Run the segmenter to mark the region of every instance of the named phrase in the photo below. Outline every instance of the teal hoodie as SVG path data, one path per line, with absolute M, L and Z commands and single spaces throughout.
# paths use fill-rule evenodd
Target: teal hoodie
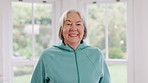
M 94 47 L 89 46 L 82 42 L 75 51 L 69 45 L 65 45 L 62 43 L 56 46 L 50 47 L 52 48 L 45 49 L 42 53 L 37 65 L 32 76 L 31 83 L 111 83 L 110 80 L 110 75 L 106 63 L 100 50 Z

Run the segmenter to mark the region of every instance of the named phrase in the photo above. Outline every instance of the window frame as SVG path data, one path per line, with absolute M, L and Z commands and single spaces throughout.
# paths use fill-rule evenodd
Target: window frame
M 117 1 L 115 0 L 84 0 L 84 3 L 83 1 L 84 6 L 83 6 L 85 10 L 84 11 L 86 15 L 85 19 L 87 20 L 88 15 L 87 14 L 88 10 L 87 12 L 87 5 L 95 3 L 94 4 L 108 3 L 117 3 Z M 128 55 L 126 59 L 109 59 L 109 55 L 104 55 L 108 58 L 105 58 L 105 59 L 108 65 L 109 64 L 118 65 L 118 64 L 127 65 L 128 63 Z M 120 0 L 120 2 L 126 2 L 127 4 L 127 14 L 128 12 L 128 4 L 127 0 Z M 105 34 L 106 36 L 108 34 L 108 30 L 106 28 L 105 30 Z M 106 48 L 106 46 L 107 46 L 108 47 L 107 45 L 109 45 L 108 44 L 108 40 L 106 41 L 105 42 L 106 45 L 105 44 L 105 50 Z M 109 39 L 107 37 L 109 36 L 106 37 L 105 35 L 105 40 L 106 39 Z M 127 36 L 126 37 L 126 41 L 128 41 L 127 38 Z M 128 49 L 127 47 L 126 51 Z M 107 52 L 109 51 L 108 49 Z M 128 14 L 127 17 L 128 18 Z M 126 20 L 128 21 L 128 19 Z M 127 31 L 126 34 L 127 35 Z M 127 24 L 127 23 L 126 22 L 126 24 Z M 126 28 L 127 30 L 127 27 Z M 128 44 L 128 43 L 127 42 L 127 44 Z M 127 45 L 126 44 L 126 46 L 127 46 Z M 127 54 L 128 54 L 128 53 L 127 52 Z
M 126 83 L 134 83 L 134 60 L 133 62 L 134 54 L 133 56 L 134 52 L 133 50 L 134 48 L 134 44 L 131 42 L 134 42 L 134 34 L 132 30 L 134 30 L 133 25 L 133 9 L 132 11 L 133 7 L 132 4 L 133 4 L 131 0 L 130 1 L 126 0 L 120 0 L 120 2 L 122 2 L 126 3 L 127 7 L 127 14 L 126 19 L 127 17 L 126 28 L 126 50 L 127 58 L 125 59 L 109 59 L 109 54 L 107 58 L 105 58 L 106 61 L 108 65 L 124 65 L 126 66 L 127 76 L 126 76 L 127 78 Z M 85 17 L 87 23 L 88 21 L 87 22 L 88 17 L 87 19 L 88 15 L 87 16 L 88 12 L 87 14 L 88 11 L 87 10 L 87 5 L 94 3 L 96 4 L 107 3 L 117 3 L 117 1 L 115 0 L 83 0 L 83 6 Z M 108 43 L 108 41 L 105 41 L 105 43 Z M 107 34 L 105 31 L 105 35 Z M 105 38 L 106 40 L 106 35 Z M 106 50 L 106 45 L 105 48 Z
M 34 32 L 32 36 L 33 40 L 32 38 L 32 45 L 33 43 L 32 48 L 32 59 L 27 60 L 29 59 L 25 60 L 27 59 L 24 60 L 20 59 L 22 60 L 18 59 L 14 60 L 16 59 L 13 59 L 13 66 L 17 66 L 28 65 L 34 65 L 35 68 L 35 64 L 36 65 L 38 60 L 36 59 L 35 58 L 34 51 L 35 45 L 34 44 L 34 40 L 35 36 L 34 38 Z M 40 2 L 42 1 L 30 0 L 25 0 L 21 1 L 21 2 L 26 2 L 32 4 L 32 9 L 33 7 L 33 5 L 34 3 L 41 4 L 39 3 L 44 4 L 51 4 L 52 6 L 52 11 L 55 10 L 55 6 L 54 8 L 55 4 L 55 0 L 52 0 L 46 3 Z M 54 30 L 53 30 L 51 34 L 52 38 L 51 41 L 53 42 L 54 39 L 53 39 L 55 35 L 54 31 L 53 33 Z M 51 20 L 52 18 L 52 20 L 56 18 L 55 17 L 54 15 L 56 14 L 53 14 L 54 13 L 56 12 L 54 12 L 53 11 L 52 16 Z M 52 26 L 51 25 L 52 29 L 54 29 L 56 28 L 52 28 L 55 26 L 55 22 L 52 22 Z M 13 2 L 20 2 L 20 1 L 16 0 L 12 0 L 11 4 Z M 32 22 L 34 19 L 33 18 L 33 8 L 32 11 L 31 10 L 32 14 Z M 34 25 L 34 23 L 31 24 Z M 12 43 L 13 45 L 13 42 Z
M 56 30 L 58 29 L 56 28 L 55 28 L 57 24 L 57 21 L 56 20 L 58 16 L 59 15 L 55 13 L 60 12 L 58 9 L 55 9 L 60 7 L 58 6 L 56 6 L 60 3 L 55 0 L 50 0 L 45 3 L 42 2 L 42 0 L 41 1 L 37 0 L 24 0 L 22 1 L 21 2 L 26 2 L 30 4 L 31 4 L 32 8 L 33 8 L 33 5 L 34 3 L 41 4 L 51 4 L 52 6 L 52 17 L 51 15 L 52 19 L 51 17 L 52 22 L 51 27 L 52 27 L 51 38 L 51 43 L 53 44 L 57 43 L 57 39 L 56 38 L 57 34 Z M 34 54 L 36 53 L 33 53 L 35 51 L 32 51 L 32 53 L 31 59 L 13 59 L 12 57 L 12 70 L 13 68 L 13 67 L 22 66 L 33 66 L 33 70 L 35 68 L 38 61 L 38 59 L 35 59 L 35 55 Z M 35 43 L 34 37 L 35 38 L 33 33 L 32 38 L 34 39 L 31 40 L 33 45 L 31 46 L 32 48 L 30 49 L 34 50 L 35 48 L 34 42 Z M 12 78 L 11 76 L 12 80 L 11 82 L 15 81 L 14 80 L 14 70 L 11 71 L 13 71 L 12 74 Z M 21 1 L 16 0 L 12 0 L 11 3 L 12 5 L 12 2 L 19 2 Z M 11 41 L 12 47 L 12 55 L 13 53 L 13 41 Z M 31 13 L 32 11 L 32 22 L 34 20 L 33 17 L 33 9 L 32 9 Z M 13 39 L 13 34 L 11 34 L 11 35 Z M 35 23 L 32 23 L 32 27 L 34 24 Z M 11 15 L 11 19 L 12 21 L 12 17 Z M 11 32 L 13 29 L 12 27 L 12 29 Z M 12 10 L 12 7 L 11 8 Z M 55 10 L 57 11 L 54 11 Z M 12 12 L 11 13 L 12 15 Z

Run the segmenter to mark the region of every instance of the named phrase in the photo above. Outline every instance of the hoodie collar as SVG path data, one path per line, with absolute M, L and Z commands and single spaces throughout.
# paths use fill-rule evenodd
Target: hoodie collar
M 82 39 L 82 41 L 79 45 L 76 50 L 75 50 L 72 48 L 67 44 L 66 45 L 62 42 L 64 41 L 60 41 L 59 45 L 57 46 L 55 46 L 66 51 L 71 51 L 81 50 L 87 47 L 88 46 Z

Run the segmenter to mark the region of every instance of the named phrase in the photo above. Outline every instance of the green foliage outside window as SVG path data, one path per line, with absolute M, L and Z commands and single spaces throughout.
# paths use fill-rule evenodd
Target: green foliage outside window
M 126 55 L 126 23 L 127 17 L 126 19 L 127 13 L 126 4 L 121 2 L 122 3 L 110 3 L 102 4 L 104 3 L 96 4 L 92 4 L 88 6 L 88 39 L 90 45 L 100 48 L 104 53 L 105 55 L 106 46 L 105 41 L 106 43 L 106 38 L 104 37 L 108 36 L 109 58 L 114 59 L 120 59 L 128 57 Z M 105 33 L 106 29 L 107 26 L 108 28 L 108 32 L 107 36 Z
M 33 53 L 32 52 L 32 48 L 36 49 L 35 50 L 35 56 L 38 58 L 42 50 L 50 46 L 51 44 L 51 28 L 52 20 L 51 22 L 52 14 L 52 5 L 50 4 L 38 4 L 34 3 L 33 5 L 34 11 L 33 10 L 34 15 L 32 17 L 32 3 L 13 2 L 12 5 L 12 12 L 13 32 L 13 46 L 14 56 L 16 57 L 20 57 L 31 58 Z M 33 26 L 32 20 L 34 17 L 34 24 Z M 33 39 L 33 35 L 35 40 L 33 43 L 32 44 Z M 34 42 L 34 44 L 35 47 L 32 47 L 32 45 Z M 34 35 L 33 32 L 33 27 L 34 25 Z

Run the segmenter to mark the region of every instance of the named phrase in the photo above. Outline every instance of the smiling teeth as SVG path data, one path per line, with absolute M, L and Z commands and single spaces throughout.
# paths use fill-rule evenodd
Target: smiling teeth
M 72 36 L 78 36 L 76 35 L 69 35 Z

